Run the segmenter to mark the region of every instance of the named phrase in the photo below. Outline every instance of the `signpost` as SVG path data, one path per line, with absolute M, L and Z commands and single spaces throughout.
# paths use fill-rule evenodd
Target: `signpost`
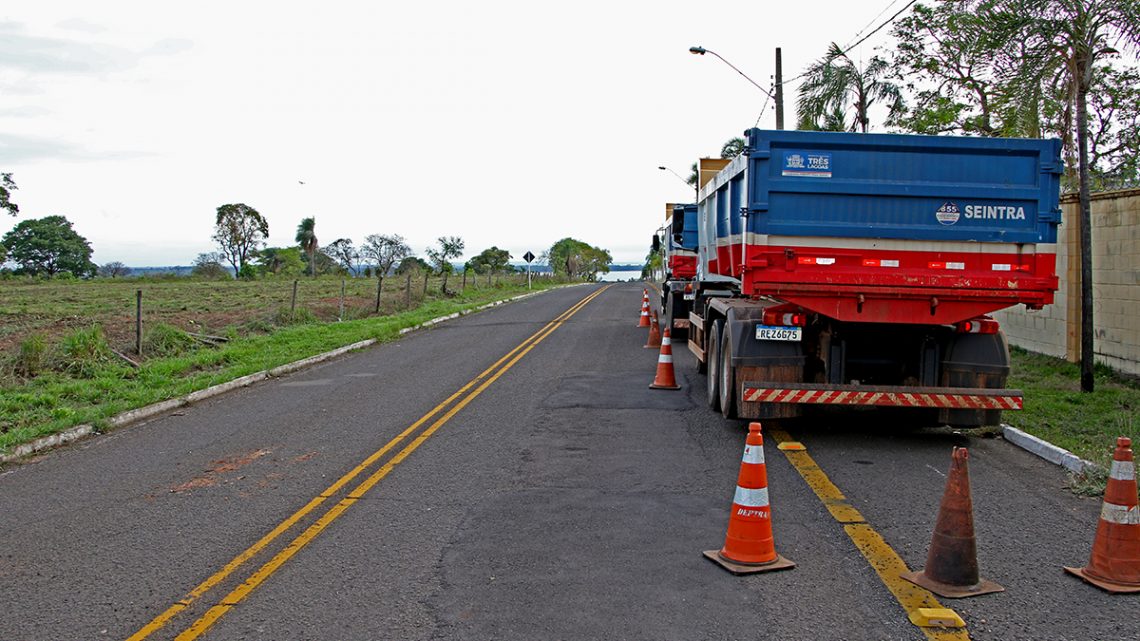
M 527 264 L 528 286 L 528 290 L 532 289 L 531 288 L 531 263 L 535 257 L 532 252 L 528 250 L 523 257 Z

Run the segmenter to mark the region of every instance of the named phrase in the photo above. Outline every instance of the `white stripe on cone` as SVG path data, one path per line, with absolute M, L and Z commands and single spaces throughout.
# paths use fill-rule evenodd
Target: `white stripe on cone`
M 1108 522 L 1121 525 L 1140 525 L 1140 509 L 1136 506 L 1127 506 L 1114 504 L 1105 502 L 1102 507 L 1101 519 Z
M 733 502 L 738 505 L 745 507 L 769 507 L 768 488 L 759 488 L 753 489 L 737 486 Z
M 1131 481 L 1135 480 L 1135 470 L 1133 461 L 1119 461 L 1113 460 L 1110 471 L 1110 478 L 1122 481 Z
M 762 446 L 758 446 L 746 445 L 744 449 L 743 462 L 753 464 L 765 464 L 764 452 Z

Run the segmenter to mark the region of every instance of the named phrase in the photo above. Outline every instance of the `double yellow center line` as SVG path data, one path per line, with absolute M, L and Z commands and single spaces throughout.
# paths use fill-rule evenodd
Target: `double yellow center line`
M 142 641 L 167 625 L 170 621 L 228 578 L 240 567 L 289 530 L 327 500 L 334 497 L 357 477 L 365 473 L 406 439 L 428 424 L 415 438 L 343 497 L 293 540 L 208 610 L 176 637 L 176 641 L 189 641 L 199 638 L 233 607 L 240 603 L 293 556 L 314 539 L 456 414 L 470 403 L 542 341 L 610 286 L 606 286 L 585 297 L 521 343 L 343 476 L 256 542 L 127 639 L 127 641 Z

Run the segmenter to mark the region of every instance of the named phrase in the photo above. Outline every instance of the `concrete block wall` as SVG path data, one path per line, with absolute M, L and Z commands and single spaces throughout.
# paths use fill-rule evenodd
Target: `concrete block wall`
M 1091 207 L 1093 232 L 1094 351 L 1096 360 L 1128 374 L 1140 375 L 1140 189 L 1094 194 Z M 1078 256 L 1079 208 L 1075 195 L 1067 195 L 1062 200 L 1064 222 L 1059 231 L 1057 250 L 1057 271 L 1061 283 L 1054 304 L 1040 311 L 1029 311 L 1022 306 L 994 313 L 1011 343 L 1032 351 L 1065 358 L 1076 363 L 1080 357 L 1080 269 Z

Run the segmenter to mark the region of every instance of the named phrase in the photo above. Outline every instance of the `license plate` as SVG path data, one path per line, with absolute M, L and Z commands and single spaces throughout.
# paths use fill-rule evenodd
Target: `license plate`
M 687 294 L 683 294 L 683 300 L 690 301 L 695 300 L 695 294 L 693 293 L 685 293 Z
M 785 326 L 772 326 L 760 325 L 756 327 L 756 336 L 757 340 L 779 341 L 792 341 L 797 342 L 802 340 L 802 328 L 794 326 L 789 327 Z

